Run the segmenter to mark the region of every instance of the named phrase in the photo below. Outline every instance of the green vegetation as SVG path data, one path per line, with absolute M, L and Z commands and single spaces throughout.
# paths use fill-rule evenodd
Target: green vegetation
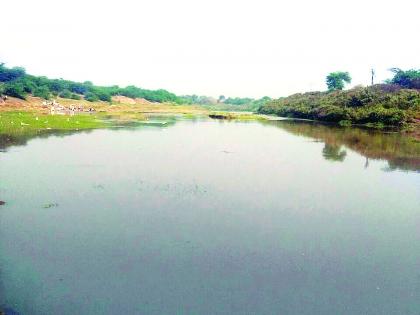
M 34 88 L 33 95 L 36 97 L 40 97 L 46 99 L 50 99 L 50 92 L 48 88 L 49 87 L 44 86 L 40 86 L 35 89 Z
M 389 80 L 392 84 L 379 84 L 368 87 L 356 87 L 349 90 L 335 90 L 324 92 L 314 92 L 300 93 L 268 102 L 259 108 L 259 112 L 265 114 L 274 114 L 280 116 L 316 120 L 339 123 L 344 126 L 348 126 L 352 124 L 365 124 L 372 127 L 395 126 L 402 127 L 409 123 L 417 122 L 420 117 L 420 90 L 416 89 L 408 89 L 407 86 L 414 86 L 419 81 L 415 74 L 419 75 L 419 71 L 411 70 L 407 72 L 396 71 L 393 79 Z
M 217 100 L 211 97 L 194 95 L 178 96 L 163 89 L 153 90 L 144 89 L 131 85 L 126 87 L 112 86 L 96 86 L 91 81 L 77 82 L 60 79 L 52 79 L 42 76 L 33 76 L 26 73 L 25 69 L 19 67 L 11 68 L 7 68 L 4 63 L 0 63 L 0 93 L 25 100 L 28 94 L 46 99 L 58 96 L 62 98 L 79 100 L 83 98 L 88 101 L 93 102 L 102 101 L 107 102 L 111 102 L 112 96 L 125 96 L 131 98 L 142 98 L 152 102 L 162 103 L 167 102 L 178 104 L 193 104 L 211 106 L 217 105 L 219 110 L 227 110 L 252 111 L 256 110 L 271 98 L 265 97 L 257 100 L 250 98 L 226 98 L 223 96 Z
M 348 72 L 333 72 L 328 75 L 326 81 L 329 90 L 325 92 L 316 92 L 300 93 L 274 100 L 264 97 L 259 99 L 247 98 L 233 98 L 222 95 L 217 99 L 212 97 L 192 95 L 178 96 L 165 90 L 148 90 L 133 86 L 122 87 L 116 86 L 97 86 L 88 80 L 83 83 L 60 79 L 51 79 L 41 76 L 28 75 L 22 67 L 7 68 L 4 64 L 0 62 L 0 94 L 23 99 L 30 95 L 47 99 L 54 97 L 60 97 L 65 99 L 84 100 L 91 102 L 112 102 L 112 96 L 123 96 L 131 98 L 142 98 L 155 103 L 169 103 L 173 105 L 184 104 L 188 105 L 197 104 L 210 111 L 249 111 L 282 116 L 339 123 L 343 126 L 349 126 L 353 124 L 363 124 L 378 128 L 386 126 L 397 126 L 402 127 L 413 122 L 417 124 L 420 120 L 420 70 L 413 69 L 405 71 L 398 68 L 390 69 L 394 76 L 384 84 L 379 84 L 368 87 L 356 87 L 349 90 L 343 90 L 345 83 L 351 83 L 351 78 Z
M 322 153 L 323 157 L 327 160 L 334 161 L 336 161 L 343 162 L 347 154 L 347 152 L 340 147 L 342 146 L 336 146 L 325 143 Z
M 408 89 L 420 89 L 420 70 L 411 69 L 406 71 L 404 71 L 398 68 L 393 68 L 389 70 L 394 73 L 394 77 L 386 83 L 390 83 L 395 84 Z
M 329 74 L 326 78 L 326 83 L 329 91 L 340 90 L 344 89 L 344 83 L 349 83 L 351 82 L 351 78 L 348 72 L 334 72 Z
M 49 115 L 32 112 L 4 112 L 0 114 L 0 133 L 13 134 L 21 134 L 38 132 L 44 130 L 71 130 L 92 129 L 106 126 L 105 122 L 97 115 L 88 115 L 86 114 L 70 116 L 64 115 Z
M 5 65 L 3 64 L 4 63 L 0 64 L 0 82 L 7 82 L 15 80 L 22 77 L 26 74 L 25 69 L 20 67 L 16 67 L 9 69 L 3 66 Z
M 263 105 L 267 102 L 272 99 L 266 96 L 262 98 L 258 99 L 248 98 L 234 98 L 226 97 L 222 95 L 216 100 L 215 98 L 205 96 L 189 95 L 185 95 L 181 97 L 184 104 L 195 104 L 204 106 L 206 109 L 218 111 L 256 111 Z
M 256 110 L 267 102 L 271 100 L 271 98 L 267 96 L 266 96 L 259 99 L 245 98 L 228 98 L 222 103 L 237 106 L 249 106 L 252 110 Z
M 79 99 L 84 98 L 89 101 L 93 102 L 99 100 L 107 102 L 111 102 L 111 97 L 115 95 L 120 95 L 132 98 L 143 98 L 149 101 L 156 102 L 172 102 L 182 104 L 182 99 L 174 94 L 162 89 L 158 90 L 149 90 L 143 89 L 133 86 L 128 86 L 123 88 L 116 86 L 99 86 L 93 85 L 89 80 L 82 83 L 60 79 L 51 79 L 40 76 L 33 76 L 26 73 L 25 69 L 19 67 L 7 68 L 4 63 L 0 63 L 0 93 L 25 100 L 28 94 L 47 99 L 53 96 L 59 96 L 63 98 L 74 99 Z
M 14 97 L 18 98 L 25 99 L 27 93 L 24 85 L 20 82 L 11 82 L 13 83 L 8 83 L 3 86 L 2 93 L 3 94 Z

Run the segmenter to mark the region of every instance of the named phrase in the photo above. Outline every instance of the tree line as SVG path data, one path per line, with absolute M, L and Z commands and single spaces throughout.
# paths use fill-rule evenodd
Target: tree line
M 257 109 L 271 99 L 271 98 L 267 96 L 257 99 L 252 98 L 226 97 L 224 95 L 220 95 L 217 99 L 212 97 L 206 96 L 200 96 L 193 94 L 195 95 L 185 95 L 181 97 L 185 105 L 186 104 L 211 105 L 219 105 L 223 104 L 227 105 L 231 105 L 234 107 L 245 107 L 249 109 Z
M 21 67 L 7 68 L 4 63 L 0 63 L 0 94 L 6 95 L 22 99 L 26 99 L 28 95 L 49 99 L 54 97 L 58 97 L 77 100 L 84 99 L 91 102 L 100 101 L 111 102 L 112 96 L 120 95 L 132 98 L 142 98 L 152 102 L 172 102 L 178 104 L 192 104 L 205 105 L 224 104 L 241 107 L 256 109 L 271 99 L 267 96 L 260 99 L 246 98 L 235 98 L 220 96 L 219 99 L 207 96 L 189 95 L 178 96 L 164 89 L 152 90 L 143 89 L 132 85 L 124 87 L 119 87 L 118 85 L 108 86 L 98 86 L 89 81 L 81 82 L 59 79 L 50 79 L 44 76 L 36 76 L 27 74 L 25 69 Z
M 44 76 L 34 76 L 26 73 L 25 69 L 21 67 L 7 68 L 4 63 L 0 63 L 0 94 L 6 95 L 22 99 L 26 99 L 29 94 L 46 99 L 54 97 L 59 97 L 78 100 L 83 99 L 93 102 L 100 101 L 110 102 L 113 95 L 120 95 L 132 98 L 143 98 L 152 102 L 166 102 L 183 103 L 182 99 L 174 94 L 163 89 L 155 90 L 150 90 L 144 89 L 131 85 L 126 87 L 112 86 L 98 86 L 89 81 L 81 82 L 59 79 L 50 79 Z

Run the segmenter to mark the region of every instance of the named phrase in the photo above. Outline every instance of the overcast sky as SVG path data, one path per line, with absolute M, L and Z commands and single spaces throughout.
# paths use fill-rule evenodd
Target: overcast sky
M 10 66 L 23 66 L 31 74 L 82 81 L 89 80 L 101 85 L 117 84 L 121 86 L 132 84 L 151 89 L 164 88 L 179 94 L 219 95 L 260 97 L 266 95 L 273 97 L 285 96 L 297 92 L 325 89 L 325 77 L 329 72 L 338 70 L 349 71 L 353 79 L 352 85 L 370 83 L 370 68 L 376 68 L 378 81 L 389 77 L 388 68 L 399 67 L 404 69 L 420 67 L 420 0 L 381 1 L 343 0 L 278 0 L 274 1 L 184 0 L 114 1 L 6 0 L 1 2 L 0 60 Z

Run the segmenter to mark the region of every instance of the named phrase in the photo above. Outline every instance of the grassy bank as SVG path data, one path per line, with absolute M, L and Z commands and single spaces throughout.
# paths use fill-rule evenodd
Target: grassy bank
M 120 124 L 135 122 L 147 121 L 151 115 L 179 115 L 190 116 L 207 115 L 208 111 L 200 107 L 188 105 L 180 105 L 172 103 L 164 103 L 136 102 L 135 99 L 126 99 L 132 103 L 118 102 L 114 102 L 110 103 L 101 101 L 91 102 L 84 100 L 77 101 L 61 98 L 55 98 L 59 103 L 67 109 L 74 104 L 81 105 L 85 108 L 91 108 L 95 109 L 95 113 L 77 113 L 74 115 L 51 115 L 49 108 L 42 106 L 43 99 L 29 95 L 26 100 L 10 97 L 0 105 L 0 133 L 15 134 L 41 132 L 44 130 L 82 130 L 98 128 L 109 126 L 113 123 Z
M 99 128 L 103 127 L 107 124 L 97 115 L 82 114 L 73 116 L 61 115 L 52 115 L 36 112 L 19 112 L 13 111 L 11 112 L 4 112 L 0 113 L 0 133 L 16 134 L 17 133 L 31 133 L 43 130 L 81 130 Z
M 68 115 L 51 115 L 49 108 L 42 106 L 43 99 L 29 95 L 26 100 L 10 97 L 0 107 L 0 133 L 21 133 L 46 130 L 81 130 L 99 128 L 114 125 L 133 123 L 145 121 L 156 115 L 181 116 L 186 118 L 207 117 L 212 114 L 217 114 L 220 119 L 239 120 L 251 120 L 262 119 L 262 117 L 248 112 L 237 112 L 215 111 L 201 106 L 189 105 L 181 105 L 173 103 L 154 103 L 128 98 L 120 98 L 116 101 L 110 103 L 101 101 L 91 102 L 84 100 L 75 101 L 63 98 L 56 98 L 57 102 L 66 108 L 75 104 L 84 106 L 84 108 L 93 108 L 96 112 L 76 114 L 72 116 Z
M 39 132 L 46 130 L 83 130 L 107 127 L 117 125 L 122 125 L 135 122 L 147 122 L 151 116 L 158 115 L 180 115 L 187 118 L 193 118 L 199 116 L 208 117 L 216 119 L 237 120 L 245 121 L 246 120 L 260 120 L 265 118 L 258 115 L 246 113 L 204 112 L 194 112 L 182 110 L 163 111 L 163 109 L 152 111 L 146 113 L 130 110 L 119 106 L 111 110 L 98 112 L 94 114 L 76 114 L 72 116 L 68 115 L 54 115 L 43 112 L 35 111 L 14 111 L 0 112 L 0 134 L 19 134 Z
M 259 108 L 259 112 L 265 114 L 272 114 L 285 117 L 299 118 L 323 121 L 339 123 L 343 125 L 360 124 L 368 124 L 375 127 L 392 126 L 403 127 L 409 124 L 418 125 L 420 118 L 420 90 L 412 89 L 404 89 L 399 86 L 390 84 L 380 84 L 369 87 L 358 87 L 344 91 L 320 92 L 311 92 L 300 94 L 296 94 L 268 102 Z

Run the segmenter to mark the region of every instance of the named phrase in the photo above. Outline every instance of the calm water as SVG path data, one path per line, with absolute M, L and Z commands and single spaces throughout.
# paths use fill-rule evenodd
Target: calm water
M 0 199 L 7 202 L 0 210 L 0 304 L 22 314 L 327 314 L 420 314 L 420 145 L 396 134 L 380 134 L 357 129 L 343 129 L 304 123 L 281 122 L 259 123 L 241 123 L 210 121 L 180 121 L 166 127 L 145 127 L 33 138 L 0 137 L 3 149 L 0 153 Z

